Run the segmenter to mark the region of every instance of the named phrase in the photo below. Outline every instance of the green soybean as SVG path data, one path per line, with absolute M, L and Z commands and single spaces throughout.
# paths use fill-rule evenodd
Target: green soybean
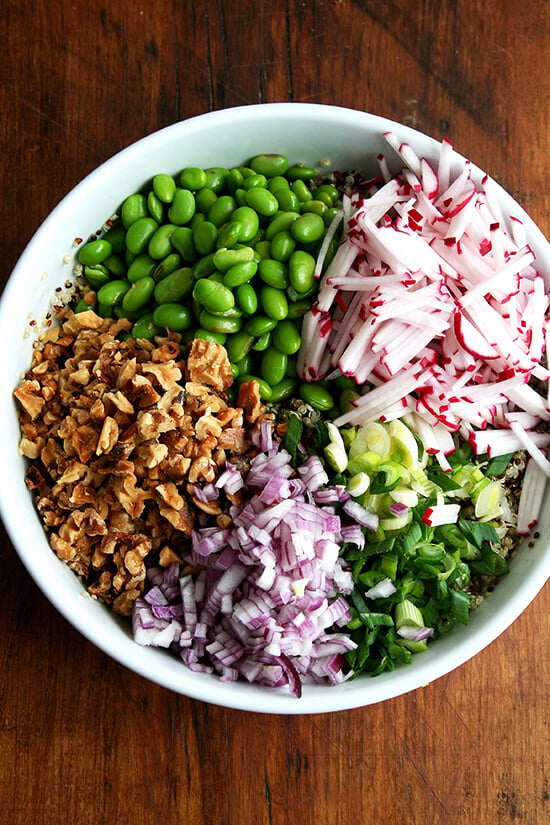
M 126 247 L 125 240 L 125 228 L 119 222 L 108 229 L 103 236 L 103 240 L 108 241 L 111 245 L 113 254 L 122 255 L 124 252 Z
M 255 351 L 260 352 L 264 351 L 270 347 L 272 342 L 272 332 L 267 332 L 260 336 L 255 342 L 252 348 Z
M 240 222 L 230 220 L 220 227 L 216 241 L 216 249 L 229 248 L 233 248 L 238 243 L 240 234 L 242 230 L 242 226 Z
M 180 255 L 175 252 L 171 252 L 161 261 L 157 265 L 154 270 L 153 276 L 157 282 L 173 272 L 177 269 L 181 267 L 182 259 Z
M 166 327 L 171 330 L 179 332 L 190 329 L 194 323 L 194 318 L 190 308 L 178 303 L 165 303 L 156 307 L 153 313 L 153 323 L 157 326 L 162 327 Z
M 301 344 L 301 336 L 297 326 L 292 320 L 287 318 L 283 320 L 278 324 L 273 333 L 273 343 L 277 350 L 287 355 L 293 355 L 297 353 Z
M 215 253 L 211 253 L 200 258 L 194 266 L 193 269 L 193 274 L 196 280 L 212 275 L 217 270 L 214 261 L 214 257 Z
M 193 297 L 206 309 L 210 312 L 215 313 L 225 312 L 232 309 L 235 305 L 235 299 L 232 291 L 222 284 L 212 280 L 203 278 L 196 281 L 193 291 Z
M 220 195 L 207 212 L 207 220 L 214 224 L 218 228 L 227 222 L 237 207 L 235 199 L 230 195 Z
M 178 180 L 179 186 L 184 189 L 193 190 L 199 190 L 206 186 L 207 177 L 205 171 L 198 167 L 186 167 L 180 174 Z
M 271 221 L 266 230 L 266 240 L 270 241 L 280 232 L 289 230 L 293 223 L 301 216 L 299 212 L 288 211 L 290 212 L 282 212 L 276 215 Z
M 211 167 L 205 170 L 206 180 L 205 186 L 217 193 L 221 192 L 224 189 L 229 170 L 222 167 Z
M 239 241 L 243 243 L 247 243 L 255 237 L 259 229 L 259 218 L 257 213 L 248 205 L 240 206 L 233 212 L 231 217 L 233 221 L 239 221 L 242 227 Z
M 322 199 L 325 195 L 329 201 L 330 199 L 330 204 L 326 205 L 332 206 L 336 203 L 339 197 L 338 189 L 334 185 L 330 184 L 322 184 L 315 189 L 314 189 L 312 193 L 313 197 L 317 199 Z
M 254 261 L 254 248 L 245 246 L 238 249 L 219 248 L 214 254 L 214 263 L 216 268 L 222 272 L 226 272 L 232 267 L 238 264 Z
M 233 362 L 237 370 L 237 377 L 249 375 L 254 366 L 252 357 L 250 354 L 246 354 L 243 358 L 237 361 Z M 229 343 L 229 337 L 226 343 L 226 348 Z
M 298 211 L 300 208 L 300 201 L 297 195 L 290 188 L 284 189 L 282 188 L 275 191 L 274 193 L 279 205 L 279 208 L 284 211 Z
M 178 226 L 182 226 L 188 223 L 193 217 L 197 210 L 197 205 L 195 197 L 190 190 L 182 188 L 177 188 L 168 211 L 168 218 L 170 222 Z
M 296 247 L 296 240 L 286 229 L 277 233 L 271 240 L 271 254 L 274 259 L 284 262 L 288 261 Z
M 198 328 L 192 337 L 207 340 L 216 343 L 222 346 L 226 344 L 227 336 L 225 333 L 217 332 L 202 328 Z
M 228 334 L 238 332 L 242 327 L 242 319 L 237 316 L 228 316 L 216 315 L 205 309 L 199 313 L 199 322 L 202 328 L 215 332 Z
M 277 176 L 283 176 L 286 172 L 289 166 L 289 161 L 285 156 L 278 154 L 260 154 L 253 157 L 250 161 L 250 168 L 258 174 L 264 175 L 267 178 L 273 178 Z
M 147 249 L 149 242 L 159 225 L 157 221 L 150 217 L 145 217 L 137 219 L 129 228 L 126 235 L 126 241 L 127 249 L 132 253 L 137 255 L 143 252 Z
M 122 279 L 116 279 L 105 284 L 97 291 L 97 298 L 99 302 L 107 306 L 114 306 L 120 303 L 131 285 L 129 281 Z
M 293 396 L 296 392 L 298 386 L 298 382 L 296 378 L 285 377 L 277 385 L 272 385 L 271 389 L 272 391 L 270 401 L 273 403 L 277 403 Z
M 307 213 L 300 216 L 297 220 L 293 222 L 290 228 L 291 235 L 300 243 L 312 243 L 320 240 L 325 232 L 325 225 L 322 217 L 314 213 Z
M 272 386 L 279 383 L 284 379 L 288 361 L 287 355 L 274 348 L 270 348 L 263 353 L 260 360 L 260 376 Z
M 172 202 L 176 191 L 176 184 L 174 179 L 171 175 L 161 173 L 154 176 L 152 184 L 153 190 L 158 198 L 164 203 L 168 204 Z
M 92 266 L 101 263 L 109 257 L 112 253 L 112 246 L 110 242 L 104 239 L 98 239 L 87 243 L 80 249 L 78 256 L 80 263 L 84 265 L 88 265 Z
M 301 210 L 302 214 L 307 213 L 314 213 L 318 215 L 324 219 L 325 214 L 327 213 L 328 209 L 327 205 L 323 201 L 313 199 L 306 202 L 301 205 Z
M 126 271 L 126 266 L 125 261 L 118 255 L 112 254 L 103 261 L 103 266 L 113 275 L 118 278 L 123 277 Z
M 239 285 L 235 290 L 235 296 L 236 304 L 241 311 L 246 315 L 251 316 L 255 314 L 258 308 L 258 298 L 256 292 L 251 284 L 247 283 Z
M 244 180 L 244 176 L 241 170 L 237 168 L 233 168 L 229 170 L 226 180 L 226 184 L 228 191 L 233 195 L 237 189 L 242 187 Z
M 246 192 L 254 188 L 267 188 L 267 178 L 263 175 L 256 173 L 255 173 L 244 178 L 242 187 Z
M 255 257 L 261 259 L 270 258 L 270 242 L 266 240 L 262 240 L 255 243 L 254 247 Z
M 255 375 L 247 374 L 243 375 L 238 375 L 241 382 L 246 382 L 253 381 L 257 382 L 259 390 L 260 398 L 264 401 L 270 401 L 272 393 L 272 389 L 269 383 L 263 379 Z
M 246 200 L 247 205 L 253 209 L 260 215 L 264 217 L 273 217 L 280 207 L 276 198 L 267 188 L 261 187 L 254 187 L 247 191 Z
M 289 181 L 282 175 L 276 175 L 269 179 L 268 178 L 267 187 L 271 193 L 275 194 L 279 191 L 290 191 L 290 186 Z
M 288 266 L 290 283 L 297 293 L 306 293 L 315 285 L 315 279 L 314 275 L 316 262 L 314 257 L 308 253 L 302 250 L 296 250 L 290 257 Z
M 297 179 L 292 182 L 291 187 L 292 191 L 296 194 L 300 203 L 304 203 L 312 199 L 312 195 L 310 190 L 302 179 Z
M 249 282 L 254 276 L 258 269 L 258 264 L 254 261 L 243 261 L 245 262 L 235 264 L 226 271 L 223 277 L 223 284 L 227 287 L 231 289 L 238 287 Z
M 259 278 L 266 284 L 281 289 L 286 289 L 289 285 L 288 268 L 283 262 L 269 258 L 261 260 L 258 267 Z
M 247 332 L 255 337 L 260 337 L 267 333 L 271 332 L 277 326 L 277 321 L 265 315 L 258 314 L 256 315 L 248 321 L 245 327 L 246 332 Z
M 164 204 L 156 195 L 152 189 L 147 196 L 147 207 L 150 216 L 160 224 L 163 220 L 164 216 Z
M 193 231 L 193 239 L 197 252 L 201 255 L 207 255 L 214 251 L 215 247 L 217 235 L 217 228 L 212 222 L 205 220 L 195 227 Z
M 157 304 L 171 303 L 180 301 L 188 297 L 192 293 L 195 281 L 192 269 L 188 267 L 184 267 L 175 270 L 156 284 L 153 297 Z
M 308 181 L 313 179 L 318 175 L 317 169 L 300 164 L 296 164 L 290 167 L 289 167 L 286 173 L 287 178 L 291 181 Z
M 146 276 L 133 283 L 130 288 L 125 294 L 122 299 L 122 310 L 129 312 L 135 312 L 142 309 L 146 306 L 153 294 L 155 287 L 155 282 L 152 277 Z
M 181 256 L 186 263 L 195 263 L 198 259 L 198 253 L 195 246 L 193 238 L 193 230 L 189 227 L 183 226 L 176 229 L 171 236 L 171 245 Z
M 255 339 L 245 331 L 242 330 L 227 337 L 226 348 L 230 362 L 240 362 L 250 351 Z
M 111 278 L 110 274 L 106 267 L 101 265 L 94 266 L 84 266 L 84 274 L 89 285 L 95 290 L 99 289 L 104 284 L 108 283 Z
M 134 323 L 131 332 L 132 337 L 136 339 L 142 338 L 151 341 L 156 337 L 162 334 L 163 332 L 162 328 L 156 325 L 153 320 L 153 313 L 151 312 L 145 314 Z
M 136 256 L 127 269 L 126 278 L 132 283 L 136 282 L 144 277 L 151 276 L 155 269 L 157 262 L 147 253 L 143 253 Z
M 335 403 L 333 397 L 327 389 L 320 384 L 316 383 L 305 383 L 300 386 L 299 392 L 301 398 L 313 408 L 320 411 L 327 411 L 332 409 Z
M 288 302 L 284 291 L 268 285 L 261 287 L 260 296 L 260 302 L 263 310 L 268 317 L 276 321 L 280 321 L 287 317 L 288 313 Z
M 196 210 L 206 215 L 218 198 L 217 194 L 211 188 L 205 187 L 197 192 L 195 195 Z
M 158 261 L 166 257 L 172 251 L 171 237 L 176 228 L 175 224 L 167 223 L 162 225 L 155 231 L 150 240 L 148 246 L 148 252 L 150 257 Z
M 123 226 L 126 230 L 139 219 L 147 217 L 149 213 L 148 212 L 146 196 L 140 193 L 135 193 L 127 197 L 122 203 L 120 213 Z
M 288 318 L 293 319 L 299 318 L 306 314 L 313 306 L 313 302 L 308 300 L 299 300 L 289 305 Z

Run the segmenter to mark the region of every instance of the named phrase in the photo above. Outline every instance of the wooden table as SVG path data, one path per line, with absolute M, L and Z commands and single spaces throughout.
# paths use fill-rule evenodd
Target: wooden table
M 0 549 L 0 824 L 80 825 L 123 822 L 198 825 L 344 825 L 440 823 L 447 825 L 539 825 L 550 820 L 550 619 L 550 592 L 547 587 L 506 633 L 468 664 L 424 689 L 381 705 L 323 716 L 280 717 L 246 714 L 192 701 L 151 684 L 115 663 L 82 638 L 40 594 L 3 533 Z M 339 104 L 385 115 L 454 142 L 457 149 L 491 172 L 529 211 L 545 233 L 550 232 L 549 4 L 543 0 L 496 2 L 321 0 L 165 1 L 4 0 L 0 5 L 0 95 L 2 278 L 4 282 L 29 238 L 59 199 L 102 160 L 150 131 L 208 110 L 244 104 L 291 100 Z

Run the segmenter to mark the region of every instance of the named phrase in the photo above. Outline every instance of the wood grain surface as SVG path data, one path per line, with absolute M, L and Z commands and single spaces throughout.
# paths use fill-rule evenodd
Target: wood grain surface
M 153 685 L 115 663 L 80 636 L 43 597 L 23 567 L 4 532 L 0 544 L 0 825 L 89 825 L 117 823 L 203 825 L 422 825 L 540 825 L 550 820 L 550 590 L 546 586 L 525 613 L 496 642 L 464 666 L 423 689 L 381 705 L 322 716 L 283 717 L 242 713 L 193 701 Z M 550 71 L 550 4 L 545 1 L 377 0 L 193 0 L 111 0 L 0 0 L 0 148 L 1 272 L 3 284 L 34 231 L 54 206 L 84 175 L 118 150 L 155 129 L 209 110 L 259 102 L 308 101 L 355 107 L 394 118 L 440 138 L 447 135 L 459 151 L 490 172 L 525 206 L 545 233 L 550 233 Z

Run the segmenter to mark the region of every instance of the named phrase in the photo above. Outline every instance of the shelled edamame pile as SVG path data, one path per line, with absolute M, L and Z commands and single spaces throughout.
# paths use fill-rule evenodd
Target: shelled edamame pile
M 228 462 L 220 481 L 194 485 L 204 511 L 226 493 L 230 503 L 219 522 L 198 521 L 181 562 L 149 570 L 145 590 L 133 608 L 135 641 L 170 648 L 189 668 L 216 673 L 223 680 L 245 679 L 299 693 L 303 682 L 339 683 L 364 671 L 375 675 L 407 663 L 457 622 L 467 624 L 469 615 L 506 572 L 519 538 L 535 525 L 543 488 L 539 461 L 534 464 L 524 434 L 545 419 L 536 403 L 512 387 L 509 395 L 485 400 L 479 388 L 483 381 L 513 380 L 503 353 L 480 352 L 479 335 L 466 318 L 460 327 L 440 317 L 441 303 L 457 295 L 448 258 L 440 257 L 432 273 L 436 232 L 444 221 L 442 249 L 454 252 L 450 227 L 471 199 L 468 176 L 453 186 L 441 160 L 438 187 L 435 172 L 403 150 L 405 168 L 392 176 L 382 158 L 380 175 L 366 182 L 357 171 L 326 172 L 271 154 L 257 155 L 240 167 L 186 168 L 176 175 L 158 173 L 142 191 L 130 194 L 102 231 L 79 248 L 77 272 L 82 286 L 74 305 L 75 313 L 92 310 L 103 318 L 127 319 L 132 327 L 123 334 L 136 341 L 176 340 L 183 353 L 198 338 L 225 349 L 235 383 L 225 391 L 228 402 L 237 403 L 240 387 L 255 382 L 268 415 L 257 429 L 251 459 Z M 522 248 L 519 238 L 497 237 L 495 223 L 481 212 L 495 257 L 507 261 Z M 537 287 L 537 274 L 523 258 L 517 269 L 526 282 L 524 310 Z M 539 432 L 528 437 L 545 447 L 548 436 Z M 500 370 L 496 380 L 488 374 L 487 359 Z M 410 251 L 397 244 L 416 235 Z M 529 507 L 520 497 L 529 481 Z M 394 326 L 399 315 L 409 315 L 402 328 Z M 478 254 L 489 251 L 477 237 Z M 476 197 L 484 207 L 484 194 L 476 188 Z M 465 221 L 460 241 L 466 249 Z M 421 229 L 429 240 L 419 246 Z M 547 380 L 537 365 L 534 376 Z

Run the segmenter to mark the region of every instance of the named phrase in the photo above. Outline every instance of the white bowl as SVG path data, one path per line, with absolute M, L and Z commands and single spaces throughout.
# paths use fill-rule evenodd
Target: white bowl
M 524 545 L 490 598 L 472 614 L 469 626 L 456 626 L 450 634 L 435 641 L 428 651 L 414 657 L 412 664 L 374 678 L 363 676 L 336 687 L 307 686 L 300 700 L 280 691 L 242 683 L 221 683 L 215 676 L 193 673 L 164 650 L 142 647 L 133 642 L 128 624 L 119 621 L 109 609 L 87 595 L 76 576 L 52 553 L 25 484 L 25 463 L 18 451 L 19 428 L 13 391 L 31 361 L 32 337 L 29 319 L 41 320 L 57 287 L 71 279 L 75 237 L 85 238 L 98 229 L 126 196 L 161 171 L 175 173 L 185 166 L 239 165 L 258 152 L 282 152 L 292 160 L 314 165 L 328 159 L 334 169 L 376 170 L 376 154 L 389 151 L 382 134 L 390 129 L 429 160 L 436 160 L 440 145 L 434 140 L 410 128 L 370 114 L 333 106 L 282 103 L 240 107 L 201 115 L 161 130 L 122 150 L 83 180 L 51 213 L 29 243 L 12 274 L 0 302 L 0 434 L 0 453 L 3 457 L 3 470 L 0 476 L 0 514 L 20 558 L 43 593 L 83 635 L 123 665 L 170 690 L 211 703 L 258 712 L 290 714 L 319 713 L 368 705 L 401 695 L 433 681 L 470 659 L 503 632 L 535 597 L 550 575 L 550 509 L 545 505 L 539 528 L 541 536 L 532 550 Z M 550 284 L 550 247 L 540 231 L 508 193 L 498 188 L 501 208 L 523 220 L 540 269 Z M 472 175 L 478 183 L 484 174 L 474 166 Z

